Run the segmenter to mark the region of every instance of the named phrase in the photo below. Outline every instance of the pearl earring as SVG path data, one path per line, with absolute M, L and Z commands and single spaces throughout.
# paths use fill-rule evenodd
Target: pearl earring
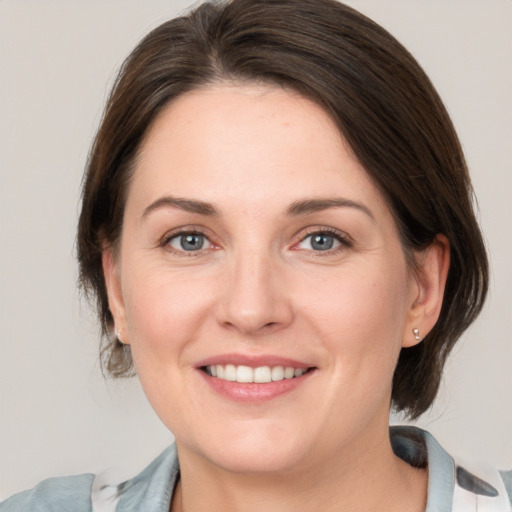
M 413 332 L 415 340 L 419 341 L 420 340 L 419 329 L 415 328 L 414 327 Z
M 122 342 L 121 335 L 122 329 L 120 329 L 115 331 L 115 334 L 117 338 L 118 342 L 124 345 L 123 340 Z

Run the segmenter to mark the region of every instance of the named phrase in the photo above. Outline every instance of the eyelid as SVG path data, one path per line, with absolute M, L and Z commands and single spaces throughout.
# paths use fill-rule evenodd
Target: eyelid
M 209 230 L 197 225 L 185 225 L 167 231 L 158 241 L 157 245 L 178 253 L 185 253 L 188 255 L 199 254 L 209 250 L 220 248 L 220 244 L 216 242 L 214 237 Z M 310 251 L 318 254 L 323 253 L 327 255 L 337 251 L 352 247 L 354 243 L 353 239 L 345 232 L 329 226 L 310 226 L 301 230 L 296 236 L 291 248 L 297 250 L 296 246 L 311 236 L 317 234 L 328 234 L 334 237 L 340 243 L 339 247 L 323 251 Z M 174 238 L 188 234 L 199 234 L 205 237 L 211 245 L 209 248 L 196 251 L 183 251 L 170 247 L 169 242 Z
M 339 247 L 322 251 L 310 251 L 319 255 L 326 254 L 331 254 L 337 251 L 352 247 L 354 243 L 353 239 L 345 232 L 339 230 L 331 227 L 323 226 L 311 226 L 301 231 L 299 240 L 293 244 L 292 249 L 311 236 L 317 234 L 327 234 L 334 237 L 340 243 Z
M 175 235 L 169 238 L 167 244 L 169 247 L 178 252 L 193 253 L 199 253 L 208 250 L 212 249 L 213 245 L 207 236 L 200 233 L 195 232 L 193 233 L 183 233 Z M 190 250 L 188 250 L 182 245 L 187 242 L 183 241 L 189 238 L 189 237 L 198 238 L 201 240 L 201 246 Z
M 200 253 L 213 248 L 217 248 L 220 246 L 213 239 L 213 237 L 208 230 L 205 229 L 200 226 L 192 225 L 187 225 L 185 226 L 181 226 L 168 231 L 158 240 L 157 246 L 165 248 L 167 247 L 174 252 L 193 253 Z M 182 251 L 170 247 L 169 242 L 173 239 L 180 236 L 188 235 L 189 234 L 198 234 L 204 236 L 208 241 L 212 247 L 205 249 L 201 249 L 197 251 Z

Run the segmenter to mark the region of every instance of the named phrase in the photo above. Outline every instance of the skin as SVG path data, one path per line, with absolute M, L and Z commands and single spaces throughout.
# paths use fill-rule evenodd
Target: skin
M 271 86 L 222 84 L 184 94 L 166 107 L 150 128 L 142 144 L 127 199 L 121 243 L 115 258 L 112 248 L 104 250 L 103 261 L 111 311 L 124 342 L 130 344 L 139 379 L 155 411 L 176 437 L 182 475 L 171 510 L 280 511 L 321 510 L 425 510 L 427 473 L 412 468 L 392 454 L 388 433 L 392 376 L 401 347 L 416 344 L 412 330 L 418 328 L 423 338 L 439 316 L 449 260 L 448 242 L 440 235 L 425 252 L 414 255 L 419 265 L 414 273 L 407 264 L 394 220 L 385 200 L 321 107 L 292 92 Z M 207 358 L 226 354 L 288 357 L 314 368 L 293 390 L 267 401 L 240 403 L 214 391 L 197 365 Z M 346 205 L 290 212 L 291 206 L 307 199 L 348 199 Z M 181 248 L 180 230 L 205 235 L 203 249 L 187 252 Z M 207 202 L 216 212 L 188 211 L 188 204 L 168 198 Z M 312 245 L 312 233 L 323 233 L 334 247 L 324 252 Z

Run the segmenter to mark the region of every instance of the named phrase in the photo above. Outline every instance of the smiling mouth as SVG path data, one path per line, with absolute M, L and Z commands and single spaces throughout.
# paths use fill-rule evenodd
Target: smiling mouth
M 261 366 L 253 368 L 249 366 L 228 364 L 224 365 L 208 365 L 200 368 L 208 375 L 221 380 L 242 383 L 265 383 L 276 382 L 300 377 L 315 368 L 296 368 L 289 366 Z

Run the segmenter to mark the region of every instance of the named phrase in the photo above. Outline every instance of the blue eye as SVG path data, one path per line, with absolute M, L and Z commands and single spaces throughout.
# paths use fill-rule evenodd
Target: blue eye
M 183 233 L 176 235 L 169 239 L 168 243 L 172 248 L 177 250 L 190 252 L 199 251 L 206 248 L 209 248 L 211 244 L 207 238 L 203 234 L 199 233 Z
M 328 251 L 339 247 L 344 243 L 340 236 L 335 235 L 328 232 L 317 232 L 309 235 L 304 238 L 299 244 L 299 248 L 304 249 L 316 251 Z
M 334 245 L 335 240 L 333 236 L 321 233 L 317 234 L 311 235 L 311 245 L 314 250 L 322 251 L 332 249 Z

